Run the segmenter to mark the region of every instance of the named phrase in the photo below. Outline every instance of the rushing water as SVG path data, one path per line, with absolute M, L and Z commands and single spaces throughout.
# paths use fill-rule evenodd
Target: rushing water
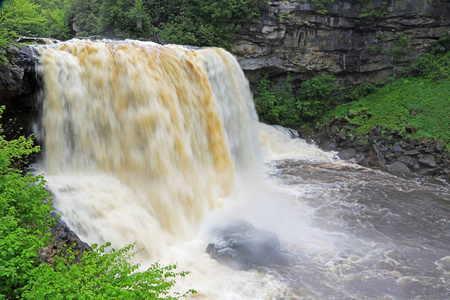
M 258 123 L 247 82 L 235 59 L 227 52 L 214 48 L 197 50 L 132 41 L 119 42 L 107 41 L 95 42 L 76 40 L 41 48 L 40 70 L 44 80 L 42 136 L 44 143 L 44 161 L 41 168 L 54 195 L 56 207 L 70 227 L 89 243 L 110 241 L 117 248 L 135 241 L 141 251 L 138 258 L 145 266 L 158 259 L 165 263 L 178 262 L 180 268 L 192 272 L 176 283 L 180 291 L 193 288 L 200 292 L 192 298 L 210 299 L 446 299 L 450 291 L 450 233 L 449 229 L 450 197 L 448 186 L 431 184 L 420 180 L 408 180 L 342 162 L 299 139 L 291 139 L 288 132 Z M 235 218 L 245 219 L 258 227 L 278 233 L 285 259 L 282 264 L 240 272 L 221 265 L 205 254 L 211 228 Z

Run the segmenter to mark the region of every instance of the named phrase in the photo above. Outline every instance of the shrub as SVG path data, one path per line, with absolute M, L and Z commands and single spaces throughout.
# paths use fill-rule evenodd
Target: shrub
M 37 252 L 39 248 L 43 246 L 49 235 L 46 233 L 51 225 L 49 214 L 52 208 L 50 202 L 47 198 L 48 193 L 44 188 L 44 181 L 42 176 L 34 176 L 29 173 L 24 175 L 21 170 L 13 167 L 17 161 L 30 154 L 38 151 L 40 147 L 34 146 L 30 138 L 20 137 L 15 140 L 7 141 L 2 134 L 3 131 L 0 126 L 0 298 L 15 298 L 20 296 L 24 286 L 30 279 L 30 273 L 39 263 Z
M 302 83 L 298 91 L 298 96 L 300 100 L 297 103 L 297 108 L 299 109 L 302 120 L 306 122 L 313 122 L 318 120 L 328 109 L 332 108 L 335 100 L 334 96 L 337 90 L 336 84 L 336 79 L 332 74 L 327 76 L 317 76 Z
M 175 284 L 174 277 L 179 276 L 185 276 L 187 272 L 175 273 L 176 265 L 162 266 L 157 263 L 150 266 L 147 270 L 139 272 L 139 264 L 129 263 L 134 253 L 130 252 L 135 245 L 129 245 L 117 251 L 113 249 L 105 254 L 105 250 L 109 243 L 100 247 L 93 245 L 94 251 L 85 252 L 80 263 L 69 263 L 62 257 L 57 258 L 53 266 L 42 264 L 30 272 L 33 279 L 29 282 L 23 295 L 24 299 L 42 300 L 49 299 L 177 299 L 195 291 L 191 290 L 182 295 L 175 293 L 172 297 L 169 293 L 170 288 Z
M 275 84 L 270 81 L 267 74 L 261 79 L 260 83 L 254 91 L 254 96 L 255 106 L 261 121 L 271 124 L 278 124 L 284 126 L 295 126 L 300 122 L 299 117 L 299 113 L 296 104 L 296 100 L 293 94 L 290 77 L 288 76 L 287 80 L 280 84 Z
M 450 78 L 450 37 L 442 37 L 430 47 L 429 51 L 412 63 L 409 67 L 405 68 L 404 73 L 405 77 L 421 77 L 435 79 L 439 79 Z

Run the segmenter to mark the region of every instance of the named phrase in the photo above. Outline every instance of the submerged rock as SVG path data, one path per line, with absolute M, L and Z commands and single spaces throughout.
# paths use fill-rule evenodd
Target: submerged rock
M 214 230 L 213 233 L 215 237 L 214 241 L 208 244 L 206 251 L 212 258 L 235 269 L 248 269 L 260 266 L 265 266 L 280 262 L 281 258 L 280 245 L 279 240 L 276 234 L 272 232 L 256 228 L 251 224 L 242 220 L 237 220 L 231 224 Z
M 299 134 L 296 130 L 289 128 L 278 125 L 272 125 L 273 127 L 279 131 L 283 132 L 289 135 L 292 139 L 297 138 L 299 138 Z

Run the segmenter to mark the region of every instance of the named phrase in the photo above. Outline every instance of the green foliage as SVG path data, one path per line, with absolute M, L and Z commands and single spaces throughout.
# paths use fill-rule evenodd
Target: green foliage
M 24 285 L 30 280 L 30 271 L 34 269 L 38 263 L 37 256 L 38 249 L 43 246 L 48 237 L 47 231 L 51 225 L 49 213 L 52 208 L 50 203 L 47 199 L 48 193 L 44 188 L 44 181 L 42 176 L 34 176 L 29 173 L 24 175 L 20 170 L 13 167 L 17 161 L 40 149 L 32 144 L 32 140 L 23 137 L 10 141 L 5 140 L 0 126 L 0 298 L 14 298 L 20 296 Z
M 0 30 L 8 31 L 10 36 L 13 37 L 20 35 L 36 36 L 44 34 L 45 30 L 44 27 L 45 17 L 39 14 L 40 6 L 29 0 L 9 0 L 1 14 L 0 19 Z
M 160 26 L 161 32 L 161 36 L 166 42 L 173 43 L 186 44 L 198 46 L 217 46 L 229 49 L 232 43 L 233 35 L 238 28 L 244 23 L 253 22 L 257 21 L 260 14 L 267 6 L 266 1 L 260 0 L 192 0 L 187 2 L 179 0 L 180 4 L 174 7 L 173 2 L 169 3 L 166 10 L 162 10 L 157 19 L 164 20 L 168 20 Z
M 14 43 L 18 36 L 39 36 L 52 37 L 60 39 L 65 39 L 69 37 L 71 33 L 69 23 L 69 13 L 68 15 L 69 3 L 67 0 L 63 1 L 51 0 L 47 1 L 41 0 L 8 0 L 0 16 L 0 65 L 4 65 L 8 63 L 6 55 L 6 50 L 9 43 Z
M 70 1 L 66 0 L 33 0 L 36 4 L 40 5 L 40 13 L 45 19 L 44 26 L 46 29 L 43 36 L 59 39 L 65 39 L 70 38 L 72 33 L 69 22 L 69 17 Z
M 145 0 L 104 0 L 100 1 L 90 0 L 75 0 L 71 8 L 73 19 L 81 36 L 100 35 L 111 37 L 151 38 L 157 34 L 165 42 L 169 43 L 186 44 L 197 46 L 217 46 L 229 48 L 232 43 L 233 33 L 244 23 L 257 21 L 260 14 L 267 6 L 267 2 L 263 0 Z
M 351 89 L 349 93 L 345 94 L 339 99 L 341 103 L 344 102 L 344 103 L 359 100 L 369 95 L 375 91 L 377 89 L 375 85 L 371 84 L 362 84 L 353 89 Z
M 26 35 L 35 36 L 44 32 L 43 22 L 46 20 L 37 11 L 41 8 L 30 0 L 8 0 L 4 5 L 3 9 L 0 14 L 0 65 L 6 65 L 8 61 L 6 54 L 6 50 L 8 47 L 8 43 L 12 42 L 20 35 Z
M 223 39 L 223 37 L 219 35 L 213 25 L 207 23 L 197 22 L 191 18 L 187 18 L 182 14 L 171 19 L 171 21 L 167 23 L 162 27 L 161 34 L 161 39 L 167 42 L 185 45 L 193 45 L 202 46 L 213 45 L 223 47 L 228 47 L 229 45 L 227 41 Z
M 93 250 L 84 254 L 80 263 L 68 264 L 65 259 L 58 256 L 54 266 L 43 264 L 31 271 L 33 280 L 29 282 L 23 295 L 24 299 L 42 300 L 49 299 L 178 299 L 196 291 L 191 290 L 182 295 L 174 293 L 173 297 L 169 293 L 170 288 L 175 284 L 174 277 L 179 276 L 185 276 L 187 272 L 175 273 L 176 266 L 172 265 L 163 267 L 157 263 L 150 266 L 147 270 L 139 272 L 139 264 L 129 263 L 135 253 L 131 252 L 134 245 L 127 246 L 117 251 L 113 249 L 105 253 L 106 248 L 109 244 L 99 247 L 92 245 Z
M 332 3 L 336 1 L 334 0 L 311 0 L 311 1 L 314 5 L 316 7 L 316 11 L 321 14 L 326 14 L 327 12 L 327 10 L 325 6 L 330 3 Z
M 319 119 L 323 115 L 325 111 L 333 106 L 334 99 L 334 95 L 338 88 L 335 85 L 336 79 L 332 74 L 327 76 L 317 76 L 302 83 L 298 92 L 301 102 L 298 102 L 297 107 L 300 111 L 301 116 L 304 121 L 313 122 Z
M 70 7 L 70 15 L 79 31 L 77 32 L 81 36 L 87 36 L 99 34 L 101 32 L 101 28 L 100 9 L 101 1 L 93 0 L 75 0 Z
M 414 62 L 407 68 L 404 71 L 404 75 L 408 77 L 420 77 L 434 79 L 441 79 L 450 78 L 450 37 L 444 37 L 433 44 L 428 53 L 426 53 L 421 57 Z
M 411 135 L 412 138 L 434 138 L 446 142 L 450 142 L 450 102 L 450 80 L 442 80 L 439 81 L 419 78 L 413 78 L 411 79 L 401 79 L 380 89 L 361 100 L 343 105 L 329 112 L 327 116 L 346 117 L 350 116 L 349 120 L 352 124 L 357 125 L 356 134 L 360 135 L 365 134 L 375 127 L 379 125 L 386 129 L 397 130 L 402 134 L 408 135 L 405 130 L 406 126 L 411 126 L 418 131 Z
M 297 108 L 297 101 L 294 96 L 289 76 L 285 83 L 279 84 L 270 83 L 267 73 L 262 79 L 260 83 L 254 92 L 254 96 L 255 106 L 261 121 L 271 124 L 278 124 L 284 126 L 294 126 L 299 124 L 300 120 L 299 112 Z
M 72 0 L 9 0 L 0 17 L 0 62 L 7 63 L 6 53 L 7 41 L 11 42 L 20 35 L 53 37 L 59 39 L 67 39 L 73 37 L 76 32 L 71 29 L 74 27 L 78 36 L 101 36 L 112 38 L 156 39 L 168 43 L 186 44 L 196 46 L 217 46 L 230 49 L 233 42 L 233 35 L 240 26 L 245 23 L 258 21 L 260 14 L 268 8 L 266 0 Z
M 387 1 L 385 1 L 381 2 L 381 6 L 375 6 L 374 0 L 362 0 L 361 3 L 361 12 L 359 16 L 360 18 L 359 22 L 362 23 L 370 23 L 374 22 L 377 18 L 380 18 L 386 16 L 387 12 Z
M 271 83 L 267 74 L 254 91 L 254 96 L 255 106 L 261 120 L 271 124 L 277 124 L 285 126 L 296 126 L 300 124 L 313 123 L 319 119 L 327 109 L 331 108 L 334 103 L 334 95 L 338 90 L 335 85 L 336 79 L 333 75 L 315 77 L 302 83 L 295 96 L 289 75 L 287 80 L 280 84 Z

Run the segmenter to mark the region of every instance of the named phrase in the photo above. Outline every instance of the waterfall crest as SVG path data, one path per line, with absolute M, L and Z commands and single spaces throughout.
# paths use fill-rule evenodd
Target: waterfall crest
M 142 241 L 152 239 L 165 240 L 170 243 L 183 238 L 192 233 L 202 216 L 216 205 L 216 200 L 229 194 L 239 173 L 254 170 L 260 162 L 257 129 L 257 118 L 248 84 L 237 62 L 232 55 L 222 49 L 212 48 L 194 50 L 178 46 L 163 46 L 149 42 L 127 41 L 89 41 L 74 40 L 40 48 L 41 56 L 39 69 L 44 83 L 42 124 L 44 145 L 44 169 L 49 179 L 56 178 L 53 183 L 56 198 L 72 198 L 64 203 L 55 202 L 62 215 L 76 221 L 71 224 L 88 242 L 117 241 L 118 246 L 135 241 L 153 255 L 154 245 Z

